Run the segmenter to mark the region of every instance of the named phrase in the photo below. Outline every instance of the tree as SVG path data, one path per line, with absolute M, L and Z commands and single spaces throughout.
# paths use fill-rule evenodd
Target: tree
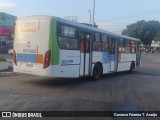
M 144 20 L 140 20 L 142 21 L 136 21 L 138 22 L 128 25 L 127 24 L 126 30 L 125 28 L 122 32 L 123 35 L 126 35 L 132 37 L 137 38 L 141 40 L 143 44 L 147 45 L 151 45 L 152 41 L 155 37 L 156 35 L 160 30 L 160 22 L 158 21 L 148 21 L 148 22 Z
M 154 41 L 159 42 L 160 42 L 160 31 L 159 31 L 154 38 Z

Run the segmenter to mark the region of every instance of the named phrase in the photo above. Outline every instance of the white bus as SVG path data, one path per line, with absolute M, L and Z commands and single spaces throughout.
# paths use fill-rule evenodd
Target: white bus
M 13 59 L 14 72 L 37 75 L 39 76 L 60 77 L 67 77 L 74 78 L 79 77 L 92 76 L 93 80 L 97 80 L 104 74 L 122 71 L 128 71 L 132 72 L 133 69 L 140 66 L 140 40 L 138 39 L 116 34 L 98 29 L 93 27 L 55 17 L 47 16 L 32 16 L 20 19 L 16 21 L 15 35 L 14 38 L 14 48 Z

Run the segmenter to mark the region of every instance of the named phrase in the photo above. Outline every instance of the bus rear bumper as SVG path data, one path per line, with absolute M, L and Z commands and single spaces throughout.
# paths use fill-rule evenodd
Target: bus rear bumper
M 49 66 L 48 68 L 44 69 L 28 69 L 19 67 L 15 65 L 13 65 L 13 71 L 18 73 L 27 74 L 41 76 L 43 76 L 55 78 L 64 78 L 62 77 L 69 78 L 78 78 L 79 76 L 79 72 L 74 72 L 75 70 L 73 69 L 79 69 L 79 68 L 78 64 L 77 66 L 73 66 L 65 67 L 64 65 L 64 67 L 57 65 Z
M 56 77 L 53 73 L 51 74 L 50 70 L 51 72 L 51 68 L 41 69 L 32 69 L 22 68 L 15 65 L 13 65 L 13 72 L 25 74 L 33 75 L 42 76 L 55 77 Z

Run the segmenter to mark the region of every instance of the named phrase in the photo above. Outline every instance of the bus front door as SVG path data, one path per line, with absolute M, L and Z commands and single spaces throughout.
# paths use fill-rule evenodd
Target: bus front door
M 91 64 L 90 59 L 91 61 L 90 57 L 91 59 L 90 54 L 90 46 L 91 34 L 86 32 L 80 32 L 80 56 L 81 54 L 80 63 L 80 76 L 86 76 L 90 75 L 91 71 L 91 66 L 90 62 Z
M 136 66 L 139 67 L 140 67 L 140 62 L 141 54 L 140 43 L 137 43 L 136 54 Z

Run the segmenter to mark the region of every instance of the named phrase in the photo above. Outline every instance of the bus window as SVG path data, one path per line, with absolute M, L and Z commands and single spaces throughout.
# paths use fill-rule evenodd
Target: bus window
M 120 39 L 119 42 L 119 52 L 125 52 L 125 43 L 124 39 Z
M 125 40 L 125 51 L 126 53 L 130 53 L 130 48 L 131 50 L 130 45 L 130 41 L 129 40 Z
M 110 53 L 115 53 L 115 44 L 116 38 L 110 37 L 109 44 L 109 49 Z
M 91 38 L 90 34 L 89 34 L 85 32 L 81 32 L 80 39 L 80 49 L 81 53 L 85 53 L 83 52 L 89 53 L 89 48 L 90 36 Z
M 131 41 L 130 45 L 131 43 L 131 53 L 136 53 L 136 42 L 135 41 Z
M 106 52 L 107 50 L 108 52 L 108 36 L 106 35 L 102 35 L 102 51 Z
M 58 40 L 59 46 L 61 49 L 69 49 L 73 50 L 71 49 L 75 50 L 73 49 L 78 49 L 78 44 L 77 33 L 77 29 L 73 28 L 75 27 L 66 26 L 58 24 L 57 27 Z
M 102 50 L 102 46 L 101 42 L 100 35 L 99 33 L 95 33 L 94 37 L 93 48 L 94 51 L 101 51 Z

